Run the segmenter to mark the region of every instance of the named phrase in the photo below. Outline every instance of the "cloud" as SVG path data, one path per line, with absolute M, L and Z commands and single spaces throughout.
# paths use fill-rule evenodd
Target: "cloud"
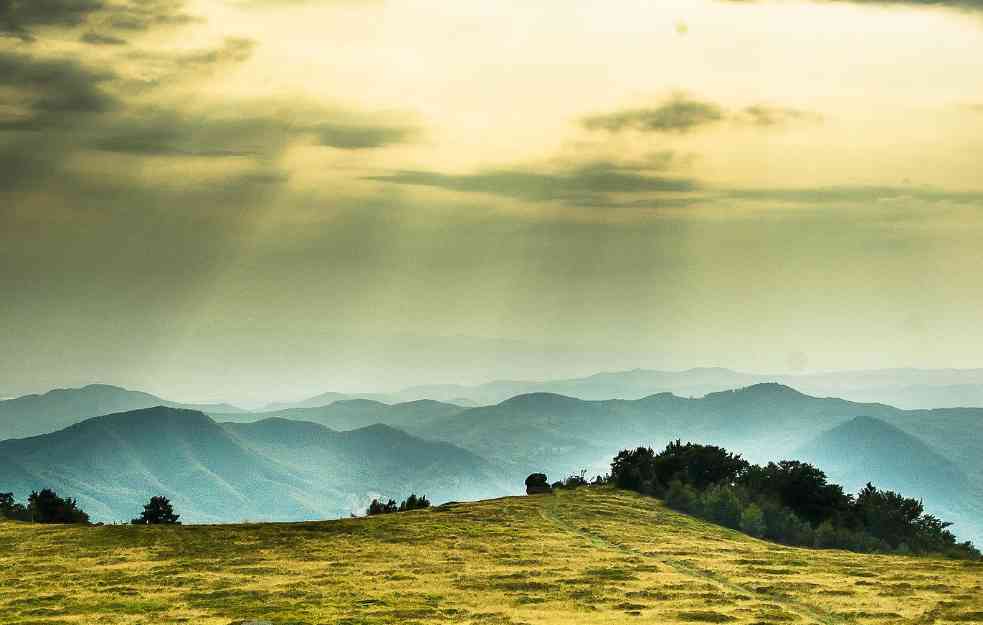
M 156 26 L 169 25 L 179 25 L 195 22 L 197 18 L 184 12 L 184 0 L 0 0 L 0 35 L 14 36 L 25 41 L 34 41 L 37 28 L 71 28 L 87 25 L 107 30 L 144 31 Z M 92 32 L 88 36 L 92 43 L 107 43 L 93 38 L 112 36 L 105 33 Z
M 341 149 L 351 150 L 368 149 L 409 142 L 417 134 L 417 130 L 411 126 L 359 125 L 352 125 L 341 123 L 325 123 L 317 126 L 316 131 L 321 145 Z
M 0 84 L 9 94 L 5 100 L 24 113 L 26 119 L 37 125 L 57 124 L 63 120 L 59 115 L 75 113 L 100 113 L 116 109 L 119 103 L 118 99 L 105 91 L 102 85 L 115 77 L 112 71 L 105 69 L 95 70 L 87 67 L 73 59 L 41 59 L 17 52 L 0 51 Z
M 662 104 L 653 108 L 640 108 L 589 116 L 583 119 L 583 126 L 590 130 L 603 130 L 613 132 L 628 130 L 637 130 L 647 132 L 663 132 L 686 133 L 698 127 L 718 122 L 724 119 L 724 112 L 720 107 L 713 103 L 692 99 L 683 95 L 677 94 Z
M 647 108 L 639 108 L 594 115 L 583 118 L 582 125 L 593 132 L 600 130 L 615 133 L 630 130 L 646 132 L 683 134 L 725 121 L 759 127 L 779 126 L 792 121 L 817 121 L 823 119 L 820 114 L 794 109 L 760 104 L 746 107 L 736 111 L 728 111 L 721 106 L 711 102 L 694 99 L 682 94 L 676 94 L 658 106 Z
M 26 40 L 33 40 L 31 29 L 44 26 L 75 26 L 84 22 L 90 14 L 103 9 L 105 5 L 104 0 L 0 0 L 0 34 L 10 35 Z
M 80 37 L 80 41 L 95 45 L 124 45 L 128 42 L 124 39 L 110 35 L 102 34 L 90 31 L 85 33 Z
M 742 199 L 814 205 L 845 204 L 868 204 L 888 202 L 909 199 L 916 199 L 928 202 L 945 202 L 963 204 L 977 204 L 983 202 L 983 191 L 960 191 L 918 186 L 858 186 L 844 185 L 842 186 L 786 189 L 744 189 L 730 190 L 723 193 L 724 198 Z
M 748 123 L 755 126 L 764 127 L 778 126 L 795 121 L 822 121 L 822 116 L 816 113 L 796 109 L 763 105 L 754 105 L 745 108 L 733 115 L 732 119 Z
M 392 184 L 422 186 L 459 192 L 487 194 L 534 202 L 557 201 L 577 206 L 615 207 L 626 205 L 618 196 L 644 194 L 654 197 L 646 203 L 655 204 L 654 196 L 662 196 L 665 201 L 684 200 L 679 195 L 697 191 L 697 184 L 690 179 L 649 175 L 638 171 L 626 169 L 613 164 L 599 162 L 564 171 L 554 172 L 514 169 L 492 170 L 472 174 L 458 175 L 421 171 L 401 171 L 388 175 L 368 177 L 368 179 Z M 629 203 L 636 204 L 637 197 Z

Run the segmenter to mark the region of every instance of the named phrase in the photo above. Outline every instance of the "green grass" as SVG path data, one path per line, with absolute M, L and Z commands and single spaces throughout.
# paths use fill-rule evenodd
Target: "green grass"
M 227 625 L 236 620 L 265 619 L 280 625 L 419 623 L 476 624 L 480 625 L 654 623 L 808 624 L 983 623 L 983 564 L 932 559 L 797 549 L 760 541 L 667 509 L 656 500 L 604 488 L 562 492 L 552 496 L 510 498 L 379 517 L 310 523 L 167 527 L 72 527 L 0 523 L 0 620 L 4 625 L 51 624 L 160 624 Z

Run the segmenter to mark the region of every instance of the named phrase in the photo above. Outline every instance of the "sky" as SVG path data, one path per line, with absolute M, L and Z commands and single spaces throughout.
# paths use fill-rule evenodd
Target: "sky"
M 290 399 L 326 391 L 388 390 L 421 383 L 476 383 L 498 378 L 545 379 L 636 367 L 679 369 L 705 365 L 774 372 L 896 367 L 983 367 L 983 34 L 983 1 L 679 0 L 607 3 L 560 0 L 533 3 L 346 0 L 0 0 L 0 396 L 96 382 L 125 385 L 188 401 Z

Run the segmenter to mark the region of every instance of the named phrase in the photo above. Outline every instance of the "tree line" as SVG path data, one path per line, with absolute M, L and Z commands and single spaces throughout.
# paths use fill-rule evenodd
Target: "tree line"
M 844 549 L 861 552 L 939 554 L 955 558 L 980 559 L 980 551 L 969 541 L 960 543 L 947 528 L 952 525 L 925 511 L 922 502 L 895 492 L 881 490 L 869 483 L 856 495 L 846 493 L 842 486 L 828 481 L 824 472 L 809 463 L 793 460 L 754 465 L 721 447 L 681 442 L 677 440 L 658 453 L 647 447 L 621 451 L 613 460 L 609 480 L 616 486 L 663 499 L 668 506 L 754 536 L 792 545 Z
M 0 493 L 0 518 L 27 522 L 57 524 L 90 524 L 90 516 L 80 508 L 76 499 L 60 497 L 56 492 L 50 489 L 31 492 L 26 505 L 16 502 L 13 493 Z M 132 525 L 179 524 L 180 515 L 176 514 L 170 501 L 164 496 L 153 496 L 144 507 L 143 512 L 137 517 L 131 520 Z
M 367 516 L 373 516 L 381 514 L 386 514 L 419 509 L 425 509 L 430 507 L 431 503 L 425 495 L 419 496 L 412 494 L 397 505 L 396 500 L 390 499 L 384 503 L 378 499 L 373 499 L 365 512 Z

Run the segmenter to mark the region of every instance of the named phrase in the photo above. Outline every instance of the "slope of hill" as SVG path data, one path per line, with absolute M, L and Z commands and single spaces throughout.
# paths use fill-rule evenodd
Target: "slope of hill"
M 140 622 L 221 625 L 255 619 L 295 625 L 416 623 L 551 624 L 687 623 L 873 625 L 903 622 L 973 623 L 983 619 L 983 565 L 978 563 L 792 548 L 766 543 L 668 510 L 657 501 L 624 492 L 591 488 L 549 496 L 507 498 L 378 517 L 312 523 L 173 527 L 102 527 L 38 526 L 0 522 L 0 578 L 6 623 L 72 622 L 120 625 Z
M 0 402 L 0 440 L 45 434 L 59 430 L 90 417 L 157 406 L 161 406 L 227 413 L 245 412 L 230 404 L 184 404 L 168 401 L 147 393 L 109 385 L 95 384 L 79 388 L 56 389 L 40 395 L 28 395 Z
M 316 425 L 281 421 L 227 430 L 200 412 L 158 407 L 93 418 L 52 434 L 0 442 L 0 491 L 11 490 L 23 501 L 29 491 L 49 486 L 65 496 L 76 497 L 95 521 L 129 520 L 151 495 L 162 494 L 170 498 L 187 522 L 239 521 L 245 519 L 295 520 L 341 516 L 364 506 L 372 495 L 405 496 L 404 488 L 444 487 L 432 497 L 460 498 L 482 492 L 476 485 L 499 486 L 485 462 L 447 444 L 429 443 L 383 426 L 341 434 Z M 446 474 L 435 470 L 444 463 L 449 468 Z
M 209 416 L 221 422 L 250 422 L 273 418 L 277 418 L 314 422 L 339 431 L 360 428 L 379 423 L 396 427 L 420 426 L 434 420 L 456 414 L 464 410 L 462 406 L 429 400 L 422 400 L 393 404 L 388 404 L 368 399 L 347 399 L 337 401 L 325 406 L 310 408 L 293 408 L 270 412 L 227 414 L 208 412 Z

